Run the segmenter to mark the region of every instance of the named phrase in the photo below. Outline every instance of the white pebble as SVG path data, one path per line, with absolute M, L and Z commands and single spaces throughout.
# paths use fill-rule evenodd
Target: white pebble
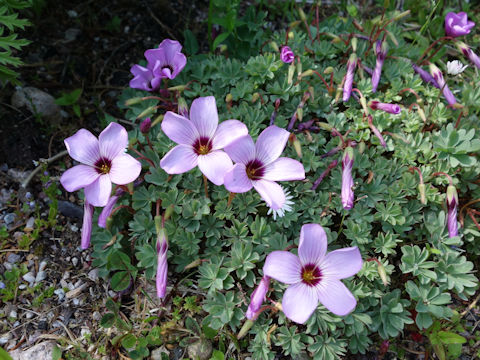
M 75 268 L 78 264 L 78 258 L 74 257 L 72 259 L 72 263 Z
M 35 277 L 32 272 L 29 272 L 24 275 L 23 276 L 22 278 L 30 284 L 33 284 L 35 281 Z

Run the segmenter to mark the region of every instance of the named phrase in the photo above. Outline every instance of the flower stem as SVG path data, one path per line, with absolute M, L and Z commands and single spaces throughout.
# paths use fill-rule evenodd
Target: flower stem
M 231 192 L 229 192 L 228 203 L 227 201 L 227 206 L 228 208 L 231 204 L 236 194 L 237 193 Z
M 203 174 L 204 185 L 204 189 L 206 198 L 209 198 L 208 191 L 208 180 L 206 176 L 204 175 Z

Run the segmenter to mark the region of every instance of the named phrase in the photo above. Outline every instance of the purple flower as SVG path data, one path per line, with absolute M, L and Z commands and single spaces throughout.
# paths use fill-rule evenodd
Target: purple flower
M 162 298 L 166 295 L 167 275 L 168 269 L 167 256 L 168 244 L 166 232 L 162 227 L 157 237 L 157 242 L 156 246 L 157 250 L 157 263 L 156 282 L 157 298 Z
M 471 29 L 476 25 L 473 21 L 469 21 L 466 12 L 460 12 L 457 14 L 453 12 L 449 12 L 445 18 L 445 31 L 447 36 L 457 37 L 469 34 Z
M 150 117 L 148 117 L 142 121 L 140 125 L 140 130 L 142 134 L 146 134 L 150 131 L 151 125 L 151 121 Z
M 158 48 L 145 51 L 145 56 L 147 60 L 147 66 L 146 68 L 137 64 L 133 66 L 129 71 L 135 76 L 130 82 L 129 87 L 149 91 L 153 91 L 159 89 L 161 81 L 164 78 L 174 79 L 178 74 L 186 65 L 186 56 L 181 52 L 182 46 L 178 41 L 168 39 L 164 39 Z
M 345 150 L 343 155 L 342 164 L 342 179 L 341 198 L 343 207 L 345 210 L 349 210 L 353 208 L 354 198 L 352 170 L 354 161 L 353 148 L 349 146 Z
M 452 184 L 447 187 L 447 196 L 446 196 L 448 212 L 447 219 L 447 226 L 449 234 L 449 237 L 453 237 L 458 236 L 457 214 L 458 200 L 458 195 L 456 189 Z
M 107 219 L 111 214 L 113 208 L 118 200 L 125 192 L 123 189 L 119 188 L 115 191 L 115 195 L 111 196 L 99 216 L 98 221 L 98 226 L 104 228 L 106 228 Z
M 369 105 L 370 105 L 371 109 L 376 110 L 382 110 L 389 113 L 394 114 L 398 114 L 402 111 L 399 105 L 387 103 L 383 103 L 376 101 L 371 101 Z
M 352 53 L 347 63 L 347 73 L 346 73 L 344 85 L 343 90 L 343 101 L 345 102 L 349 100 L 352 91 L 354 74 L 357 63 L 357 57 L 355 53 Z
M 457 43 L 456 41 L 456 45 L 461 52 L 478 68 L 480 69 L 480 59 L 469 47 L 469 46 L 462 42 L 458 41 Z
M 438 88 L 440 88 L 440 87 L 435 79 L 426 71 L 420 67 L 413 63 L 412 62 L 412 66 L 415 72 L 420 75 L 420 76 L 425 82 L 430 83 L 434 86 Z
M 263 276 L 259 284 L 252 294 L 250 299 L 250 303 L 248 307 L 247 311 L 245 315 L 247 319 L 251 320 L 255 320 L 258 316 L 262 305 L 265 300 L 267 293 L 269 289 L 270 279 L 268 276 Z
M 98 140 L 89 130 L 81 129 L 74 135 L 64 140 L 68 152 L 71 157 L 82 164 L 69 169 L 63 173 L 60 182 L 67 191 L 72 192 L 84 187 L 85 197 L 89 204 L 102 207 L 107 204 L 112 188 L 112 184 L 124 185 L 133 181 L 139 176 L 141 169 L 141 163 L 125 152 L 128 142 L 128 134 L 124 127 L 116 123 L 110 123 L 100 134 Z
M 224 148 L 232 160 L 236 163 L 233 168 L 226 173 L 225 178 L 225 186 L 230 192 L 237 193 L 243 193 L 249 191 L 253 186 L 262 198 L 272 210 L 282 209 L 286 201 L 285 194 L 281 186 L 275 182 L 279 181 L 302 180 L 306 177 L 303 165 L 299 161 L 289 158 L 283 157 L 279 157 L 285 148 L 290 133 L 274 125 L 266 128 L 259 136 L 255 145 L 250 135 L 245 135 Z
M 442 73 L 438 67 L 432 63 L 430 65 L 430 73 L 437 83 L 442 91 L 444 96 L 449 104 L 453 105 L 457 103 L 455 97 L 449 88 L 445 81 Z
M 377 89 L 379 82 L 381 74 L 384 61 L 386 57 L 387 51 L 387 45 L 386 41 L 377 40 L 375 51 L 377 56 L 375 69 L 372 75 L 372 92 L 375 93 Z
M 295 56 L 293 52 L 290 47 L 286 46 L 281 47 L 281 51 L 280 58 L 282 62 L 287 63 L 292 63 L 294 59 Z
M 89 247 L 90 243 L 92 226 L 92 220 L 94 211 L 94 207 L 93 206 L 89 204 L 87 200 L 85 200 L 84 205 L 84 212 L 82 228 L 81 233 L 81 248 L 85 250 Z
M 179 144 L 169 151 L 160 161 L 160 167 L 170 174 L 178 174 L 186 172 L 197 166 L 204 175 L 212 182 L 217 185 L 222 185 L 224 181 L 224 174 L 234 166 L 229 156 L 224 152 L 219 150 L 248 133 L 247 127 L 238 120 L 227 120 L 218 125 L 218 116 L 215 98 L 212 96 L 196 98 L 191 105 L 190 114 L 190 119 L 169 111 L 165 115 L 161 125 L 163 131 L 171 140 Z
M 279 281 L 290 285 L 285 292 L 282 301 L 282 307 L 286 316 L 293 321 L 304 324 L 315 310 L 320 301 L 328 310 L 337 315 L 344 316 L 351 312 L 356 307 L 356 300 L 349 290 L 340 280 L 355 275 L 362 267 L 362 260 L 361 255 L 357 247 L 352 247 L 336 250 L 327 254 L 327 238 L 324 230 L 319 224 L 307 224 L 302 226 L 297 256 L 287 251 L 274 251 L 267 256 L 263 270 L 264 274 Z

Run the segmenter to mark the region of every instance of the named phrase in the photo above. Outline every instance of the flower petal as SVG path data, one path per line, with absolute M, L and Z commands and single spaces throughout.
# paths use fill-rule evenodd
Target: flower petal
M 255 146 L 256 150 L 256 156 L 262 163 L 267 164 L 271 163 L 279 157 L 283 151 L 286 145 L 290 133 L 287 131 L 274 125 L 268 127 L 260 134 L 258 138 Z
M 183 53 L 177 52 L 179 53 L 176 53 L 173 59 L 173 68 L 174 70 L 171 78 L 173 79 L 174 78 L 182 71 L 185 66 L 187 61 L 186 57 Z
M 152 91 L 153 89 L 151 85 L 151 81 L 153 77 L 152 73 L 149 69 L 137 64 L 131 67 L 130 71 L 134 76 L 134 78 L 130 80 L 129 85 L 131 88 L 149 91 Z
M 328 243 L 326 234 L 322 226 L 318 224 L 304 224 L 301 229 L 298 252 L 300 260 L 303 265 L 310 264 L 318 264 L 324 257 L 326 253 Z
M 100 157 L 99 143 L 96 137 L 89 131 L 85 129 L 79 129 L 73 136 L 69 137 L 64 140 L 65 145 L 70 156 L 75 160 L 84 164 L 93 166 Z
M 215 97 L 211 96 L 197 98 L 193 101 L 190 110 L 190 119 L 195 126 L 201 136 L 205 137 L 212 138 L 217 128 L 218 124 L 218 114 L 216 104 Z
M 225 174 L 234 166 L 229 156 L 223 151 L 217 150 L 218 151 L 213 151 L 205 155 L 198 155 L 198 166 L 202 173 L 212 182 L 216 185 L 222 185 L 224 181 Z
M 109 175 L 100 175 L 93 183 L 84 188 L 85 197 L 90 204 L 97 207 L 102 207 L 107 204 L 110 197 L 111 192 L 112 188 L 112 184 Z
M 224 149 L 230 157 L 235 163 L 242 163 L 246 165 L 247 163 L 255 158 L 255 146 L 253 140 L 250 135 L 246 135 L 239 138 L 227 146 L 224 147 Z
M 182 48 L 182 46 L 178 41 L 169 39 L 165 39 L 160 43 L 159 48 L 160 49 L 164 50 L 166 58 L 166 60 L 170 63 L 172 62 L 176 54 L 180 52 Z
M 340 280 L 330 279 L 324 279 L 315 287 L 317 291 L 317 296 L 319 300 L 328 310 L 337 315 L 342 316 L 346 315 L 352 311 L 356 305 L 356 299 L 345 285 Z
M 357 247 L 350 247 L 336 250 L 329 253 L 325 256 L 320 265 L 323 276 L 335 279 L 343 279 L 352 276 L 358 272 L 359 272 L 363 264 L 361 255 Z
M 288 318 L 297 323 L 304 324 L 316 309 L 318 305 L 318 301 L 316 289 L 303 283 L 298 283 L 288 287 L 283 296 L 282 305 L 283 311 Z
M 117 123 L 112 122 L 101 132 L 99 136 L 99 140 L 100 154 L 107 159 L 112 160 L 117 156 L 125 151 L 125 150 L 128 145 L 128 134 L 124 127 Z
M 160 164 L 161 168 L 169 174 L 180 174 L 188 171 L 197 166 L 197 161 L 198 155 L 194 151 L 192 147 L 188 145 L 177 145 L 172 149 L 161 159 Z
M 272 251 L 266 258 L 263 270 L 264 275 L 266 275 L 278 281 L 288 284 L 293 284 L 297 283 L 301 281 L 301 266 L 300 259 L 295 255 L 287 251 Z
M 155 74 L 158 76 L 162 66 L 167 64 L 167 60 L 165 52 L 165 49 L 157 48 L 155 49 L 150 49 L 146 50 L 144 54 L 147 61 L 148 62 L 147 67 L 154 75 L 155 73 L 154 69 L 159 71 Z
M 180 115 L 174 113 L 169 110 L 165 115 L 161 125 L 163 132 L 173 141 L 179 144 L 193 145 L 195 141 L 199 136 L 198 132 L 194 125 L 191 121 Z
M 212 147 L 214 150 L 221 149 L 230 144 L 239 138 L 243 136 L 248 135 L 248 128 L 241 122 L 237 120 L 228 120 L 221 123 L 217 128 L 212 141 Z
M 303 165 L 298 161 L 290 158 L 282 157 L 265 166 L 265 172 L 263 176 L 264 179 L 272 181 L 280 181 L 301 180 L 305 179 L 305 171 Z
M 78 165 L 65 171 L 62 175 L 60 181 L 62 185 L 68 192 L 72 192 L 78 190 L 91 184 L 100 176 L 93 167 L 86 165 Z
M 109 173 L 111 180 L 114 184 L 123 185 L 127 184 L 135 180 L 139 175 L 141 171 L 141 163 L 134 158 L 128 154 L 121 154 L 115 157 L 112 161 L 111 169 Z
M 254 187 L 268 206 L 274 210 L 278 210 L 278 209 L 282 208 L 285 203 L 285 194 L 281 186 L 274 182 L 267 180 L 257 180 L 252 182 Z
M 245 164 L 238 163 L 233 166 L 233 168 L 226 173 L 224 177 L 224 184 L 227 190 L 234 193 L 243 193 L 249 191 L 253 185 L 250 179 L 247 177 Z

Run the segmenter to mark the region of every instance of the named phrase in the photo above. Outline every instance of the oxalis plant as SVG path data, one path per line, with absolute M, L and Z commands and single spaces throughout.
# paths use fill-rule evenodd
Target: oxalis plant
M 93 264 L 119 294 L 131 293 L 141 285 L 140 276 L 155 284 L 160 312 L 154 320 L 155 342 L 148 342 L 123 320 L 113 321 L 120 308 L 109 300 L 111 311 L 101 323 L 108 328 L 115 323 L 123 333 L 118 339 L 133 359 L 147 357 L 152 345 L 214 340 L 214 358 L 235 358 L 235 351 L 251 354 L 252 359 L 274 359 L 277 352 L 290 357 L 304 352 L 316 359 L 332 359 L 373 350 L 381 358 L 389 351 L 401 356 L 409 349 L 401 338 L 412 338 L 441 359 L 457 358 L 462 351 L 465 308 L 478 287 L 472 261 L 480 254 L 478 214 L 479 132 L 478 56 L 465 42 L 475 26 L 465 13 L 447 12 L 445 19 L 445 36 L 429 42 L 404 24 L 410 12 L 385 12 L 370 20 L 340 20 L 337 16 L 318 21 L 318 6 L 314 6 L 309 16 L 299 9 L 299 18 L 285 30 L 272 34 L 256 33 L 251 57 L 242 62 L 233 54 L 185 55 L 180 42 L 166 39 L 156 48 L 145 51 L 145 60 L 131 68 L 133 78 L 119 100 L 129 126 L 112 121 L 97 137 L 83 128 L 64 141 L 71 158 L 81 163 L 65 171 L 60 180 L 67 192 L 83 189 L 85 206 L 81 247 L 91 251 Z M 189 300 L 188 312 L 182 312 L 182 296 Z M 255 30 L 255 21 L 243 20 Z M 457 60 L 445 63 L 446 57 Z M 179 331 L 184 325 L 191 330 Z

